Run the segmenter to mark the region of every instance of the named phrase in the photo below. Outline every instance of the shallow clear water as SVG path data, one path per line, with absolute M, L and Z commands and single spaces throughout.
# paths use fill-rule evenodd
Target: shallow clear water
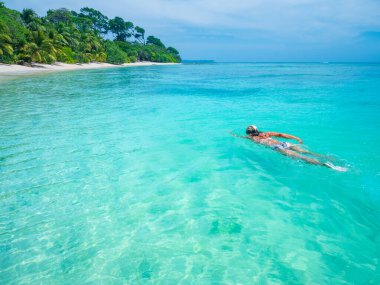
M 2 82 L 0 90 L 0 284 L 379 284 L 380 240 L 380 134 L 380 64 L 184 64 L 177 66 L 156 66 L 56 73 Z M 340 173 L 324 167 L 310 165 L 281 155 L 269 149 L 229 135 L 230 129 L 242 134 L 248 124 L 256 124 L 263 130 L 286 132 L 300 136 L 309 150 L 334 156 L 336 164 L 349 167 L 349 172 Z

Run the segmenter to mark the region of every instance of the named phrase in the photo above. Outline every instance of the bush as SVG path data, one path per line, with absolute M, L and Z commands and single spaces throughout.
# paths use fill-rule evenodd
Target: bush
M 77 56 L 75 52 L 69 47 L 65 47 L 62 49 L 62 53 L 60 54 L 59 55 L 57 59 L 58 61 L 72 64 L 77 62 L 76 57 L 77 59 Z
M 127 54 L 121 50 L 115 42 L 111 42 L 109 40 L 106 44 L 106 61 L 107 63 L 116 64 L 122 64 L 126 62 L 127 62 L 128 58 Z

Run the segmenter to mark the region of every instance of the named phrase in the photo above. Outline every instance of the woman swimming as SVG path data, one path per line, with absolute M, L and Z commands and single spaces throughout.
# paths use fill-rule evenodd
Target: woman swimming
M 271 137 L 277 137 L 281 138 L 297 140 L 301 144 L 303 143 L 301 139 L 295 136 L 287 134 L 274 132 L 260 132 L 256 126 L 252 125 L 247 127 L 246 132 L 247 136 L 242 136 L 231 133 L 235 136 L 244 138 L 249 139 L 255 142 L 269 147 L 276 151 L 280 152 L 284 155 L 302 160 L 312 164 L 325 166 L 341 172 L 347 171 L 347 168 L 336 166 L 329 162 L 322 162 L 314 158 L 309 157 L 304 154 L 307 154 L 316 157 L 323 157 L 323 155 L 318 154 L 311 152 L 296 145 L 286 142 L 279 141 Z

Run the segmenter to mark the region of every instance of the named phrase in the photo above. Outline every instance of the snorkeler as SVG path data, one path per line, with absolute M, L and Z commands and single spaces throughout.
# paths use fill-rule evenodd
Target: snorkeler
M 272 137 L 276 137 L 288 139 L 292 139 L 297 141 L 301 144 L 303 143 L 301 139 L 297 137 L 292 135 L 274 132 L 260 132 L 256 126 L 252 125 L 247 127 L 246 132 L 247 136 L 242 136 L 235 134 L 231 132 L 234 136 L 240 137 L 252 140 L 253 142 L 261 144 L 269 147 L 276 151 L 280 152 L 284 155 L 305 161 L 311 164 L 320 165 L 328 167 L 343 172 L 348 170 L 346 168 L 333 165 L 331 162 L 322 162 L 314 158 L 309 157 L 305 155 L 310 155 L 316 157 L 323 157 L 323 155 L 317 154 L 304 149 L 296 145 L 286 142 L 279 141 L 272 138 Z

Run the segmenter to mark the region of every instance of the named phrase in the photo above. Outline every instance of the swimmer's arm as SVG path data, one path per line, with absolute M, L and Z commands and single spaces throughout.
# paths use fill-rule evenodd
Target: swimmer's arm
M 247 136 L 242 136 L 235 133 L 231 131 L 229 133 L 234 136 L 236 137 L 248 139 L 250 138 Z
M 271 136 L 279 137 L 288 139 L 292 139 L 296 140 L 301 144 L 303 143 L 301 139 L 298 137 L 292 135 L 281 133 L 271 132 L 267 132 L 268 135 Z

